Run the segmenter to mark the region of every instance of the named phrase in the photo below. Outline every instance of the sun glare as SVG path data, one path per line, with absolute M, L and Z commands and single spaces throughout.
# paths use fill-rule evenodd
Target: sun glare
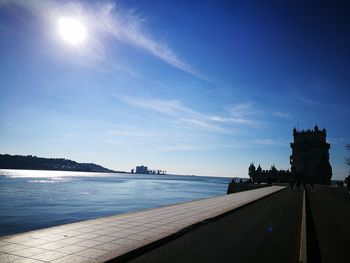
M 78 20 L 73 18 L 62 17 L 58 19 L 58 23 L 59 31 L 60 34 L 66 42 L 72 45 L 77 45 L 81 44 L 85 41 L 86 37 L 86 30 L 83 24 Z

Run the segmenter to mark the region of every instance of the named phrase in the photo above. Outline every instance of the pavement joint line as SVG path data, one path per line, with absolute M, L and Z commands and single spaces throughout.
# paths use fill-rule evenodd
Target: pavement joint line
M 14 245 L 18 245 L 18 255 L 15 250 L 10 254 L 21 256 L 22 251 L 29 246 L 20 246 L 26 242 L 29 243 L 30 248 L 35 249 L 40 248 L 43 239 L 48 243 L 52 242 L 61 243 L 69 242 L 64 246 L 72 246 L 71 250 L 57 246 L 53 246 L 49 253 L 45 253 L 41 255 L 30 256 L 29 259 L 46 261 L 50 262 L 53 260 L 70 256 L 79 258 L 84 257 L 84 252 L 86 258 L 92 258 L 98 262 L 104 262 L 135 253 L 140 250 L 149 248 L 181 233 L 196 226 L 214 219 L 262 198 L 285 189 L 285 187 L 279 186 L 273 186 L 216 197 L 204 199 L 178 204 L 119 215 L 111 216 L 42 229 L 23 233 L 10 236 L 0 237 L 0 242 L 9 242 Z M 85 250 L 78 251 L 74 251 L 73 246 L 85 247 Z M 127 235 L 118 237 L 118 233 L 123 233 L 124 231 L 130 233 L 130 239 Z M 6 253 L 6 246 L 0 246 L 0 253 Z M 73 231 L 74 237 L 67 235 L 67 231 Z M 116 234 L 116 239 L 107 236 Z M 41 241 L 36 244 L 30 242 L 36 240 Z M 164 217 L 171 213 L 172 217 L 166 218 Z M 162 216 L 162 219 L 157 222 L 158 216 Z M 138 230 L 133 228 L 142 227 Z M 96 226 L 101 229 L 95 229 Z M 85 238 L 79 238 L 79 235 Z M 145 230 L 141 229 L 146 226 Z M 166 229 L 162 228 L 166 225 Z
M 305 192 L 305 188 L 303 191 L 303 198 L 301 223 L 300 243 L 299 256 L 299 263 L 307 263 L 307 243 L 306 224 L 306 205 Z

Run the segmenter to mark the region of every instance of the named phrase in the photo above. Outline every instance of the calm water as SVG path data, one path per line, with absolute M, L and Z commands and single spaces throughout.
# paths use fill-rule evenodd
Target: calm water
M 161 175 L 141 175 L 74 172 L 23 170 L 0 170 L 0 235 L 7 235 L 77 221 L 150 208 L 226 194 L 227 188 L 230 178 Z

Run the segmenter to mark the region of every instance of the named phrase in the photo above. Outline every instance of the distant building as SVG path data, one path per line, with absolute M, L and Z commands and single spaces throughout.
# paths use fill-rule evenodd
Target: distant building
M 286 183 L 300 181 L 308 182 L 318 184 L 328 184 L 331 182 L 332 172 L 332 168 L 329 162 L 329 154 L 330 144 L 326 142 L 326 129 L 319 130 L 318 126 L 316 124 L 313 130 L 307 130 L 297 131 L 294 127 L 293 134 L 294 142 L 290 144 L 292 150 L 292 154 L 290 157 L 291 171 L 287 170 L 277 170 L 273 164 L 270 170 L 263 170 L 260 165 L 256 168 L 253 163 L 249 166 L 248 173 L 251 179 L 255 182 L 262 182 L 273 183 L 282 182 Z
M 329 184 L 332 176 L 332 168 L 329 161 L 329 154 L 330 144 L 326 142 L 326 129 L 319 130 L 318 125 L 315 125 L 314 130 L 298 131 L 294 127 L 293 131 L 294 143 L 291 143 L 292 153 L 290 157 L 291 170 L 298 180 L 303 180 L 313 182 L 317 184 Z
M 142 166 L 136 166 L 136 174 L 149 174 L 148 167 L 146 166 L 140 165 Z
M 271 170 L 263 170 L 259 164 L 257 168 L 256 168 L 252 162 L 249 167 L 249 171 L 248 173 L 253 182 L 262 183 L 288 183 L 294 181 L 295 181 L 295 179 L 291 172 L 288 170 L 277 170 L 275 166 L 273 164 L 270 169 Z

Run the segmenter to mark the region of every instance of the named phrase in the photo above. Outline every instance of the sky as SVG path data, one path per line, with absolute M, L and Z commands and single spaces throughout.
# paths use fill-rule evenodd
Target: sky
M 293 140 L 292 129 L 312 129 L 316 124 L 327 129 L 327 141 L 331 144 L 330 161 L 333 168 L 333 179 L 343 179 L 349 172 L 343 158 L 350 155 L 345 146 L 350 142 L 350 91 L 349 87 L 350 79 L 350 7 L 343 2 L 331 1 L 166 1 L 157 0 L 80 1 L 0 0 L 0 153 L 66 158 L 81 162 L 93 162 L 112 169 L 128 171 L 139 164 L 177 174 L 248 177 L 248 165 L 253 162 L 268 170 L 273 163 L 279 169 L 289 169 L 290 144 Z M 84 29 L 84 40 L 73 44 L 63 37 L 59 21 L 63 18 L 77 20 Z

